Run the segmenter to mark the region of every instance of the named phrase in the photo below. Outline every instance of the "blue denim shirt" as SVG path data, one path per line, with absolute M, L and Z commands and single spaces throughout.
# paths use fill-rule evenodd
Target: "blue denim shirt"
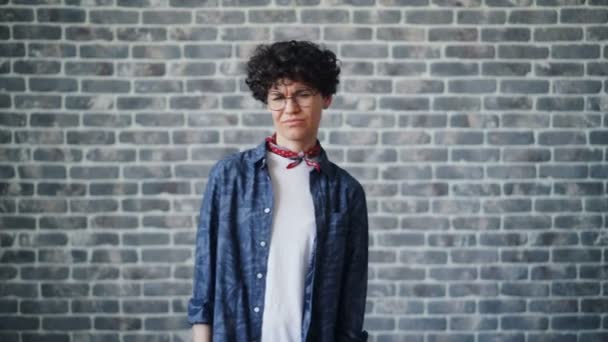
M 232 155 L 217 163 L 211 170 L 203 198 L 196 241 L 193 295 L 188 304 L 188 321 L 192 324 L 204 323 L 212 326 L 213 341 L 222 342 L 260 341 L 266 277 L 256 278 L 258 272 L 266 274 L 272 221 L 273 197 L 272 185 L 266 163 L 266 146 L 262 142 L 258 147 Z M 316 234 L 311 265 L 306 273 L 301 341 L 367 341 L 367 333 L 363 330 L 367 283 L 368 239 L 367 207 L 363 188 L 351 175 L 328 160 L 323 149 L 320 158 L 320 171 L 310 171 L 310 188 L 315 208 Z

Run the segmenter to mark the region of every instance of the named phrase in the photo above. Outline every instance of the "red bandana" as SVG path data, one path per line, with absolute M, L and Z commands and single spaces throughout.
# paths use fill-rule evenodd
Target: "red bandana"
M 321 151 L 321 147 L 318 139 L 316 145 L 307 151 L 297 153 L 278 145 L 276 141 L 276 133 L 271 136 L 267 137 L 266 140 L 267 149 L 271 152 L 283 157 L 290 159 L 294 161 L 287 166 L 287 169 L 291 169 L 298 165 L 304 160 L 308 166 L 312 166 L 318 171 L 320 171 L 320 165 L 318 159 Z

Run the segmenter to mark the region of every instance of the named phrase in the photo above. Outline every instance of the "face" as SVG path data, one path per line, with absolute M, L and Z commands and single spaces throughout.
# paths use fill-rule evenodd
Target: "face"
M 272 112 L 273 121 L 277 135 L 277 143 L 281 145 L 295 149 L 302 149 L 311 147 L 316 141 L 322 110 L 328 107 L 331 103 L 332 97 L 324 97 L 317 91 L 311 87 L 303 83 L 286 79 L 281 79 L 269 90 L 268 97 L 268 109 Z M 271 103 L 276 103 L 282 100 L 285 100 L 285 106 L 281 109 L 272 108 Z

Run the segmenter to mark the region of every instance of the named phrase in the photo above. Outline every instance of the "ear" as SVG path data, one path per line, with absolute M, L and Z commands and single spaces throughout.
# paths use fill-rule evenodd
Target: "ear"
M 333 99 L 333 96 L 323 97 L 323 109 L 327 109 L 331 104 Z

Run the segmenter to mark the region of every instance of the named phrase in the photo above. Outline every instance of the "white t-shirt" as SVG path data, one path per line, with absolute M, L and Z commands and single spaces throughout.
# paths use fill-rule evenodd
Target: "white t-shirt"
M 267 151 L 267 163 L 272 183 L 274 196 L 274 207 L 268 263 L 262 326 L 262 342 L 301 342 L 301 325 L 302 321 L 305 277 L 311 260 L 316 232 L 315 214 L 312 196 L 310 192 L 309 181 L 310 173 L 313 168 L 304 161 L 292 169 L 285 168 L 293 161 Z

